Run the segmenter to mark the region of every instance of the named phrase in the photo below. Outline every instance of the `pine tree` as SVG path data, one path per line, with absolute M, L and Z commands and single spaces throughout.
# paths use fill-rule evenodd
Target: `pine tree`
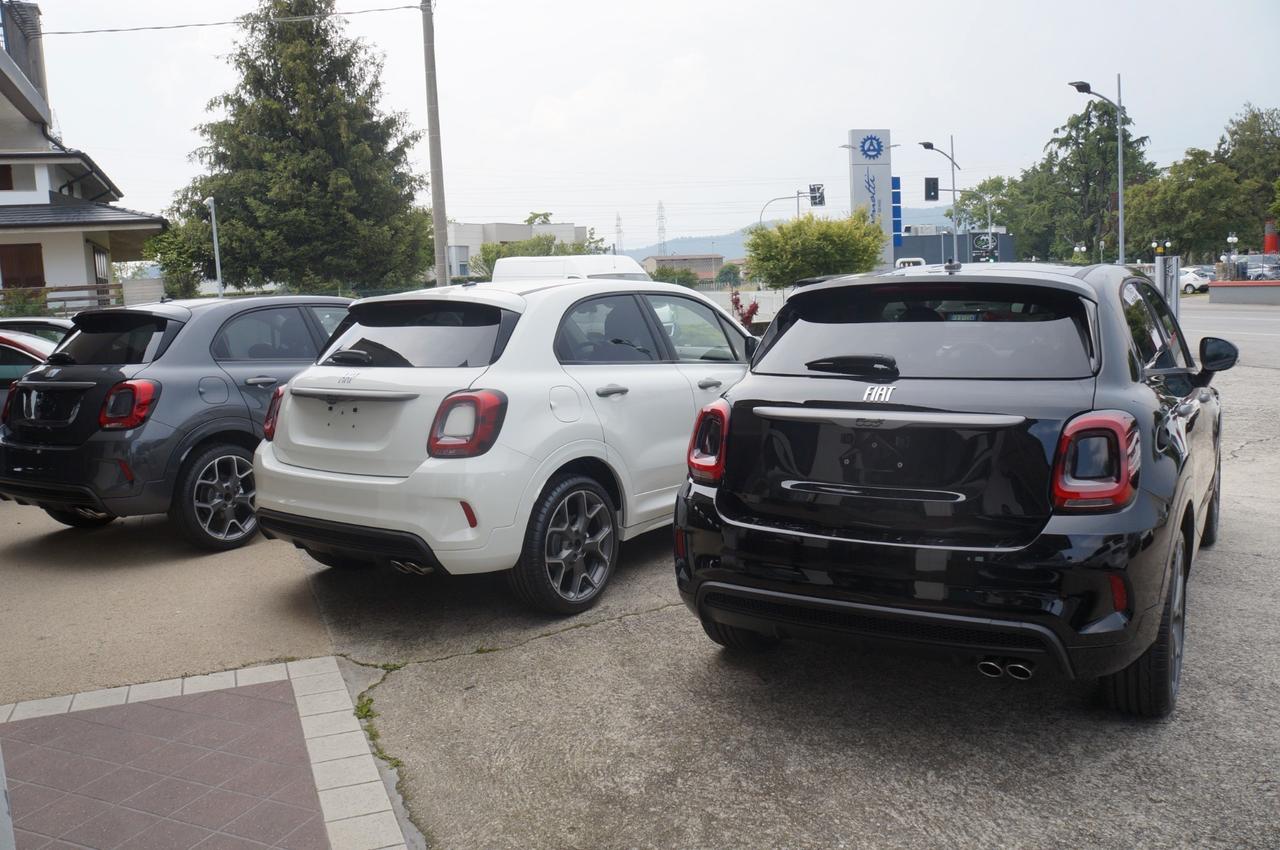
M 421 285 L 432 262 L 428 212 L 414 207 L 414 196 L 425 182 L 409 169 L 408 151 L 420 135 L 408 127 L 405 115 L 380 110 L 382 61 L 362 43 L 345 35 L 342 19 L 330 16 L 335 0 L 261 0 L 258 10 L 241 18 L 242 36 L 230 60 L 242 77 L 236 88 L 210 101 L 209 111 L 221 116 L 198 128 L 205 142 L 193 155 L 207 170 L 177 195 L 171 213 L 178 223 L 152 243 L 151 252 L 175 279 L 191 279 L 193 272 L 213 277 L 209 216 L 202 199 L 216 198 L 223 276 L 228 285 L 244 287 L 273 283 L 298 291 Z M 280 20 L 315 15 L 309 20 Z

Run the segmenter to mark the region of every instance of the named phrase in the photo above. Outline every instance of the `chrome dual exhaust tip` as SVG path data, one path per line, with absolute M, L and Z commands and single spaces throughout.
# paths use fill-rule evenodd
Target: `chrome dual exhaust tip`
M 1025 681 L 1029 680 L 1034 676 L 1035 668 L 1034 663 L 1021 660 L 1012 660 L 1005 665 L 1005 673 L 1011 678 L 1021 681 Z
M 976 664 L 978 671 L 983 675 L 990 678 L 999 678 L 1006 675 L 1013 679 L 1020 681 L 1030 680 L 1035 674 L 1035 663 L 1021 659 L 984 658 Z
M 998 659 L 987 658 L 978 662 L 977 667 L 978 671 L 983 675 L 990 678 L 1001 678 L 1004 674 L 1004 668 Z
M 403 573 L 411 575 L 426 576 L 434 573 L 434 566 L 423 565 L 413 561 L 391 559 L 390 563 L 394 568 Z

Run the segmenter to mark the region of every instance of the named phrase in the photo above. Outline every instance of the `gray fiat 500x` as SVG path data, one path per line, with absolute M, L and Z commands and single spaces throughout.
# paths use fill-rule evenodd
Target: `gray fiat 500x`
M 345 315 L 348 298 L 277 296 L 179 301 L 81 312 L 74 319 L 74 330 L 42 364 L 15 382 L 0 416 L 0 498 L 40 507 L 56 520 L 76 528 L 96 528 L 122 516 L 167 513 L 193 543 L 211 549 L 229 549 L 244 544 L 256 531 L 252 458 L 273 390 L 315 360 L 327 337 Z

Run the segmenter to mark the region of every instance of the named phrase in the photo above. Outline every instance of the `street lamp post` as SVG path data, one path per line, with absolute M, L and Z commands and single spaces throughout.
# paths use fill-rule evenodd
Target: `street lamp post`
M 951 191 L 953 198 L 952 214 L 953 224 L 952 240 L 953 246 L 953 262 L 959 262 L 958 237 L 958 198 L 955 172 L 960 169 L 954 158 L 954 136 L 950 136 L 950 154 L 935 147 L 931 141 L 919 142 L 925 150 L 933 150 L 947 158 L 951 164 L 951 174 L 952 180 Z
M 222 297 L 224 293 L 224 287 L 222 277 L 220 261 L 220 251 L 217 224 L 216 209 L 215 199 L 211 196 L 202 201 L 210 211 L 212 227 L 212 234 L 215 263 L 215 272 L 218 297 Z
M 1118 264 L 1124 265 L 1125 261 L 1124 216 L 1124 113 L 1121 98 L 1121 76 L 1117 73 L 1117 99 L 1113 101 L 1103 95 L 1093 91 L 1089 83 L 1084 81 L 1076 81 L 1068 84 L 1081 93 L 1095 97 L 1110 104 L 1116 111 L 1117 129 L 1117 162 L 1118 176 L 1117 180 L 1118 220 Z

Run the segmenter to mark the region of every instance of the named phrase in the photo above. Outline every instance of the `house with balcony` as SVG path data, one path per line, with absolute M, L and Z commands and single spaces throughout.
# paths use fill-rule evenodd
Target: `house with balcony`
M 38 302 L 56 310 L 120 300 L 111 287 L 111 262 L 141 259 L 143 242 L 166 227 L 163 217 L 115 206 L 123 192 L 88 154 L 67 145 L 53 131 L 45 73 L 39 8 L 36 3 L 0 1 L 0 32 L 4 38 L 0 58 L 0 305 Z

